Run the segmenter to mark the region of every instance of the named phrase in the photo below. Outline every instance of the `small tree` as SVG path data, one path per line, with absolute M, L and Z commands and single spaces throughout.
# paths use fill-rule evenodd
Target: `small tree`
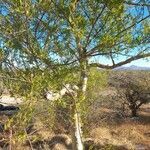
M 3 62 L 3 67 L 13 70 L 15 76 L 15 70 L 28 69 L 33 67 L 42 68 L 47 68 L 50 73 L 52 69 L 62 66 L 66 66 L 72 68 L 69 72 L 78 71 L 78 75 L 77 82 L 79 86 L 78 94 L 77 98 L 73 98 L 73 103 L 71 115 L 72 121 L 72 129 L 73 149 L 83 150 L 83 146 L 80 122 L 81 122 L 79 115 L 82 112 L 81 103 L 86 100 L 86 96 L 89 68 L 93 67 L 97 67 L 105 69 L 112 69 L 139 59 L 149 57 L 150 53 L 148 45 L 149 43 L 149 18 L 150 16 L 148 7 L 149 5 L 148 0 L 141 0 L 138 2 L 133 2 L 129 0 L 95 0 L 91 1 L 87 0 L 56 0 L 58 1 L 52 0 L 47 1 L 45 0 L 19 0 L 21 1 L 13 0 L 9 1 L 5 0 L 0 0 L 0 6 L 2 9 L 2 14 L 0 17 L 0 43 L 1 41 L 0 49 L 3 56 L 0 61 Z M 109 66 L 107 61 L 103 62 L 104 57 L 110 60 Z M 119 62 L 117 57 L 122 58 Z M 93 59 L 93 57 L 97 57 L 99 59 Z
M 127 105 L 131 112 L 131 116 L 134 117 L 138 116 L 137 115 L 137 112 L 142 105 L 149 102 L 150 100 L 150 85 L 149 87 L 150 80 L 149 73 L 135 72 L 127 72 L 123 73 L 119 73 L 119 74 L 114 76 L 111 80 L 113 80 L 113 85 L 116 87 L 117 91 L 117 97 L 121 98 L 123 101 L 123 103 Z

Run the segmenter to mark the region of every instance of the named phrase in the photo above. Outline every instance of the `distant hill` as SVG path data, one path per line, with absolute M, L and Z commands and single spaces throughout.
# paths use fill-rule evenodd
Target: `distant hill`
M 114 69 L 115 70 L 149 70 L 150 72 L 150 67 L 143 67 L 133 65 L 126 67 L 122 66 Z

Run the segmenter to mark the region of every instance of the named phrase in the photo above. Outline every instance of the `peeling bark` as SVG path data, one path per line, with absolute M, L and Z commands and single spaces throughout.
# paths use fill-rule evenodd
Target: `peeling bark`
M 77 99 L 78 100 L 74 102 L 74 106 L 73 117 L 74 123 L 72 127 L 73 127 L 72 134 L 72 149 L 75 150 L 83 150 L 84 148 L 83 142 L 82 137 L 83 139 L 81 124 L 82 124 L 80 116 L 80 103 L 85 100 L 85 96 L 87 88 L 88 75 L 87 74 L 87 61 L 85 60 L 86 61 L 81 61 L 80 68 L 81 66 L 80 70 L 81 68 L 80 75 L 80 82 L 79 91 Z

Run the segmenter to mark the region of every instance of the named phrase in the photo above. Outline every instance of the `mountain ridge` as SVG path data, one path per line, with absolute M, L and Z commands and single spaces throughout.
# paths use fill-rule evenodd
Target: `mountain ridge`
M 150 72 L 150 67 L 145 67 L 133 65 L 129 66 L 121 66 L 114 69 L 115 70 L 149 70 Z

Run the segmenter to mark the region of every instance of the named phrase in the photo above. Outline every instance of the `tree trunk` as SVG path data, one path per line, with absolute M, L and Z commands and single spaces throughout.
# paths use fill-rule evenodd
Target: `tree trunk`
M 82 135 L 82 131 L 81 124 L 82 124 L 80 116 L 80 106 L 82 102 L 83 101 L 85 100 L 85 96 L 87 88 L 87 83 L 88 79 L 87 72 L 87 63 L 86 61 L 82 61 L 80 65 L 80 70 L 81 68 L 80 75 L 80 83 L 79 90 L 78 94 L 77 101 L 74 102 L 74 104 L 73 108 L 74 108 L 72 113 L 73 117 L 73 121 L 74 123 L 72 125 L 72 149 L 75 150 L 83 150 L 84 148 L 82 137 L 83 137 Z
M 137 117 L 137 109 L 135 108 L 131 110 L 131 113 L 132 117 Z
M 131 103 L 133 104 L 129 105 L 129 107 L 131 111 L 131 117 L 137 117 L 137 107 L 135 103 Z
M 74 114 L 74 118 L 73 119 L 71 132 L 72 138 L 72 150 L 83 150 L 82 134 L 81 127 L 81 122 L 80 117 L 78 113 L 79 112 L 75 112 Z

